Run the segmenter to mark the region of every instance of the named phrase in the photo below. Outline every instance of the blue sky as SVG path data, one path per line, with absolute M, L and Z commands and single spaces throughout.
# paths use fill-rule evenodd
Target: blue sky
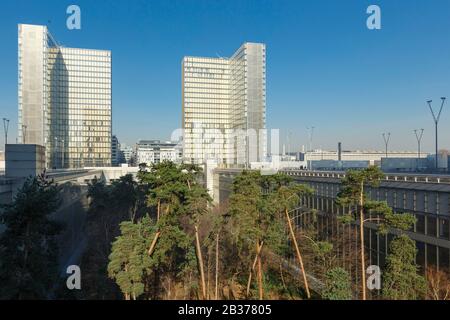
M 441 96 L 450 97 L 450 0 L 410 0 L 369 1 L 361 0 L 260 1 L 230 0 L 91 1 L 25 1 L 2 1 L 0 8 L 0 117 L 11 118 L 9 141 L 15 141 L 17 126 L 17 23 L 46 24 L 59 43 L 69 47 L 80 47 L 112 50 L 113 59 L 113 131 L 121 141 L 130 144 L 141 138 L 156 138 L 167 139 L 172 131 L 181 126 L 181 60 L 184 55 L 215 56 L 229 56 L 245 41 L 267 43 L 267 124 L 269 128 L 281 128 L 283 138 L 291 130 L 293 150 L 307 143 L 307 126 L 316 126 L 313 145 L 335 150 L 338 141 L 342 141 L 345 149 L 383 149 L 382 131 L 392 132 L 391 149 L 402 150 L 416 150 L 413 128 L 425 128 L 423 150 L 432 151 L 434 142 L 433 123 L 425 101 L 434 98 L 436 108 Z M 382 30 L 373 31 L 366 29 L 366 8 L 371 4 L 380 5 L 382 12 Z M 80 5 L 82 15 L 82 30 L 68 30 L 66 26 L 66 7 L 71 4 Z M 450 103 L 441 117 L 440 147 L 450 149 Z

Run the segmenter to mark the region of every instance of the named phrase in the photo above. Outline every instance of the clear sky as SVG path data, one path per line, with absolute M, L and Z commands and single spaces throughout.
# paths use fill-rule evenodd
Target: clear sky
M 360 0 L 259 1 L 233 0 L 85 1 L 76 0 L 32 1 L 1 1 L 0 10 L 0 116 L 11 118 L 9 141 L 15 141 L 17 129 L 17 23 L 46 24 L 59 43 L 69 47 L 108 49 L 113 53 L 113 133 L 118 135 L 120 141 L 130 144 L 141 138 L 152 139 L 168 139 L 172 130 L 181 127 L 181 60 L 184 55 L 215 56 L 229 56 L 245 41 L 267 43 L 267 124 L 269 128 L 281 128 L 283 138 L 291 130 L 293 150 L 307 143 L 307 126 L 316 126 L 312 145 L 335 150 L 338 141 L 342 141 L 345 149 L 384 149 L 381 132 L 392 132 L 391 149 L 402 150 L 417 150 L 413 129 L 424 128 L 423 150 L 433 151 L 434 138 L 433 122 L 425 100 L 433 99 L 437 108 L 441 96 L 450 97 L 450 0 L 409 0 L 370 1 Z M 366 26 L 366 9 L 371 4 L 380 5 L 382 12 L 382 30 L 368 30 Z M 81 7 L 82 30 L 68 30 L 66 26 L 66 7 L 75 3 Z M 440 134 L 441 147 L 450 149 L 450 100 L 441 117 Z M 3 134 L 0 141 L 3 146 Z

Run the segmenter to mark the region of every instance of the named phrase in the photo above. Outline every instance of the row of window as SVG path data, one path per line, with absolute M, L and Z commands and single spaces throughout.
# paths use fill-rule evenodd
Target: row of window
M 357 232 L 353 232 L 350 226 L 344 228 L 337 220 L 335 216 L 319 213 L 315 219 L 310 214 L 301 214 L 294 212 L 293 214 L 295 225 L 302 229 L 312 225 L 319 231 L 319 237 L 323 240 L 331 241 L 336 237 L 343 237 L 344 233 L 353 237 L 354 244 L 358 246 L 357 236 Z M 416 241 L 417 254 L 416 257 L 416 262 L 421 268 L 422 273 L 428 267 L 436 267 L 440 270 L 450 272 L 450 248 L 438 246 L 433 244 Z M 373 264 L 378 265 L 383 268 L 386 263 L 386 257 L 390 251 L 390 242 L 396 237 L 392 234 L 383 235 L 379 234 L 377 230 L 365 227 L 364 234 L 365 246 L 367 250 L 367 257 L 369 260 L 369 264 Z
M 64 81 L 73 82 L 78 81 L 83 82 L 106 83 L 111 83 L 111 73 L 102 73 L 82 72 L 74 71 L 69 74 L 65 74 L 67 75 L 57 73 L 51 75 L 49 80 L 53 82 L 56 81 Z
M 367 190 L 374 200 L 381 201 L 387 201 L 388 204 L 394 208 L 402 210 L 418 211 L 436 214 L 441 214 L 450 212 L 450 194 L 438 192 L 414 191 L 407 190 L 399 191 L 394 189 L 380 188 L 374 188 Z M 309 183 L 315 190 L 317 195 L 328 197 L 335 197 L 339 190 L 340 184 L 316 183 Z
M 417 220 L 413 230 L 417 233 L 427 235 L 432 237 L 439 238 L 446 240 L 450 240 L 450 217 L 418 213 L 415 214 Z M 337 206 L 334 199 L 314 196 L 306 198 L 304 204 L 307 206 L 329 214 L 344 214 L 349 209 Z
M 229 92 L 223 93 L 218 93 L 217 91 L 213 90 L 209 93 L 202 93 L 194 92 L 196 93 L 186 92 L 184 93 L 184 97 L 185 99 L 194 98 L 200 98 L 227 99 L 229 98 Z
M 63 90 L 67 91 L 74 90 L 88 90 L 94 88 L 102 89 L 107 91 L 111 89 L 111 85 L 109 84 L 93 82 L 92 81 L 88 82 L 83 81 L 75 82 L 71 82 L 70 84 L 66 81 L 57 82 L 53 81 L 48 85 L 49 89 L 54 90 Z

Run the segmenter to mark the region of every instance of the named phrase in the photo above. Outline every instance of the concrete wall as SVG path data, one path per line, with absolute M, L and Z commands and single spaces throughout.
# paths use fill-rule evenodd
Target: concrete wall
M 5 153 L 6 163 L 5 165 L 6 177 L 13 178 L 35 176 L 41 173 L 45 170 L 45 147 L 34 144 L 7 144 L 5 148 Z

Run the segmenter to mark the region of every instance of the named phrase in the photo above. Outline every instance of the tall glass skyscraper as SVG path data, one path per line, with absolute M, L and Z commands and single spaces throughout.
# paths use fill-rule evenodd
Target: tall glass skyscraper
M 69 48 L 59 46 L 48 31 L 46 26 L 20 24 L 18 28 L 19 75 L 18 98 L 19 104 L 18 137 L 19 143 L 28 143 L 46 146 L 46 162 L 48 168 L 75 168 L 89 166 L 111 166 L 111 51 Z
M 229 58 L 184 57 L 182 64 L 182 126 L 184 130 L 183 145 L 184 161 L 201 164 L 210 159 L 215 160 L 221 165 L 228 167 L 240 167 L 245 166 L 252 162 L 262 161 L 267 154 L 266 143 L 265 121 L 266 99 L 266 75 L 265 71 L 266 51 L 264 44 L 254 43 L 245 43 Z

